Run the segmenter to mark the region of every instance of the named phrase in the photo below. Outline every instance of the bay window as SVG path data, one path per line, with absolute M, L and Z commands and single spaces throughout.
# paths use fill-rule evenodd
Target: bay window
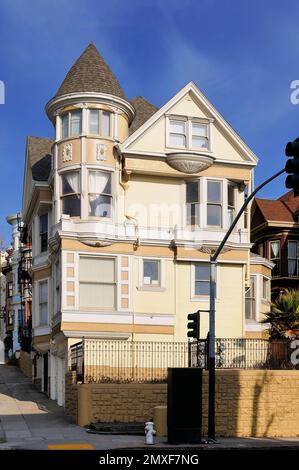
M 102 171 L 89 171 L 89 215 L 96 217 L 104 217 L 111 218 L 112 214 L 112 180 L 111 173 L 106 172 Z
M 275 276 L 279 276 L 280 274 L 280 241 L 278 240 L 274 241 L 270 241 L 270 259 L 275 265 L 272 271 L 272 275 Z
M 199 219 L 200 201 L 200 184 L 199 180 L 193 181 L 186 182 L 186 192 L 187 214 L 187 224 L 193 226 L 199 226 L 200 218 Z
M 80 171 L 69 171 L 61 174 L 62 189 L 62 193 L 61 197 L 62 201 L 62 213 L 70 216 L 71 217 L 80 217 L 81 213 L 81 208 L 80 185 Z
M 207 226 L 222 226 L 222 185 L 220 181 L 216 181 L 208 180 L 207 185 Z
M 288 275 L 290 276 L 294 276 L 294 277 L 298 276 L 298 242 L 296 241 L 288 241 Z
M 235 215 L 235 189 L 233 185 L 232 184 L 228 184 L 227 189 L 227 202 L 228 206 L 227 210 L 228 216 L 228 226 L 230 227 L 234 219 Z
M 81 110 L 74 110 L 76 111 L 72 111 L 65 114 L 61 117 L 61 134 L 62 138 L 66 138 L 70 136 L 74 136 L 79 135 L 82 133 L 82 114 Z
M 115 263 L 115 259 L 113 258 L 82 256 L 80 259 L 79 294 L 80 302 L 80 307 L 92 309 L 107 309 L 114 310 L 116 303 L 116 286 Z
M 110 137 L 111 133 L 111 113 L 106 111 L 94 109 L 90 109 L 89 112 L 89 134 L 96 135 L 100 135 L 104 137 Z

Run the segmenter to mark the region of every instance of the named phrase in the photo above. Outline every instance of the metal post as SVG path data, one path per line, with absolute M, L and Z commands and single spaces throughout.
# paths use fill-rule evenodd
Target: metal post
M 220 244 L 213 255 L 211 255 L 210 261 L 211 265 L 210 274 L 210 306 L 209 337 L 208 363 L 209 377 L 208 426 L 208 441 L 215 441 L 215 308 L 216 286 L 216 271 L 217 259 L 221 252 L 225 244 L 228 239 L 241 216 L 244 211 L 257 192 L 270 182 L 285 172 L 284 168 L 266 180 L 260 185 L 249 195 L 236 216 Z

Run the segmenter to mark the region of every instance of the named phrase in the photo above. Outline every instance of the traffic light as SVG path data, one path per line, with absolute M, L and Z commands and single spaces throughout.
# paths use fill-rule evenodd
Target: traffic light
M 294 190 L 294 196 L 299 196 L 299 137 L 292 142 L 290 142 L 286 145 L 285 154 L 288 157 L 294 157 L 287 160 L 285 167 L 285 171 L 289 174 L 285 181 L 286 188 Z
M 200 315 L 199 317 L 200 312 L 198 310 L 197 312 L 189 314 L 188 314 L 187 318 L 189 322 L 188 322 L 187 326 L 188 330 L 187 335 L 188 337 L 197 339 L 198 340 L 200 336 Z

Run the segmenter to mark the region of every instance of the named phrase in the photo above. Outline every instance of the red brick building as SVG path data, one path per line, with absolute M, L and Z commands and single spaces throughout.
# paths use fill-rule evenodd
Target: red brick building
M 273 298 L 286 288 L 299 288 L 299 265 L 298 260 L 299 238 L 299 197 L 294 197 L 292 190 L 275 200 L 257 198 L 253 203 L 252 209 L 251 240 L 253 244 L 252 251 L 272 261 L 275 265 L 272 271 L 271 292 Z

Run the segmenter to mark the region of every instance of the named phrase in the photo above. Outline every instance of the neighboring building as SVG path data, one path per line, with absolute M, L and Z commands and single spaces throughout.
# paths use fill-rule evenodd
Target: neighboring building
M 6 312 L 5 316 L 6 334 L 12 338 L 12 353 L 14 354 L 20 351 L 19 335 L 19 323 L 22 311 L 18 278 L 18 274 L 20 251 L 20 237 L 19 226 L 20 218 L 19 214 L 13 214 L 6 218 L 7 222 L 12 226 L 12 245 L 7 249 L 6 256 L 6 262 L 2 267 L 2 272 L 6 277 Z
M 54 139 L 28 137 L 27 141 L 22 210 L 24 224 L 32 243 L 32 347 L 35 352 L 34 380 L 60 404 L 64 403 L 64 378 L 70 346 L 82 338 L 123 339 L 138 341 L 187 341 L 187 314 L 199 309 L 207 310 L 209 303 L 209 256 L 218 245 L 243 202 L 246 194 L 252 191 L 253 171 L 258 159 L 197 87 L 191 81 L 159 110 L 142 97 L 128 100 L 117 80 L 94 46 L 90 44 L 67 74 L 57 93 L 46 105 L 46 112 L 54 127 Z M 217 271 L 216 332 L 218 337 L 245 337 L 247 330 L 245 315 L 245 293 L 250 283 L 250 222 L 247 215 L 240 219 L 219 259 Z M 201 323 L 202 337 L 208 332 L 208 314 L 203 312 Z M 253 259 L 254 265 L 265 265 L 266 273 L 270 275 L 269 262 Z
M 293 191 L 290 191 L 275 200 L 256 198 L 252 206 L 251 239 L 253 246 L 252 250 L 271 261 L 274 265 L 272 273 L 271 292 L 273 299 L 286 288 L 293 288 L 297 289 L 299 286 L 299 272 L 298 257 L 299 235 L 299 197 L 294 197 Z
M 4 340 L 6 336 L 5 311 L 6 313 L 6 278 L 2 271 L 2 267 L 6 264 L 5 257 L 5 252 L 0 251 L 0 364 L 5 364 L 5 351 Z

